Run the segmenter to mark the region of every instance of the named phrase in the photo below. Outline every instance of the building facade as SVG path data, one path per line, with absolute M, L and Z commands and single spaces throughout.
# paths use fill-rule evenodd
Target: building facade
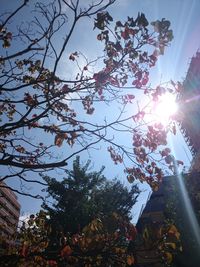
M 16 232 L 20 214 L 20 205 L 18 201 L 17 197 L 13 191 L 6 187 L 8 186 L 3 182 L 1 182 L 0 185 L 0 235 L 9 236 L 7 237 L 11 236 Z
M 187 143 L 190 148 L 194 157 L 200 150 L 200 112 L 200 53 L 199 50 L 191 60 L 185 80 L 184 80 L 182 89 L 178 97 L 177 101 L 179 105 L 179 119 L 178 119 L 182 133 Z
M 166 219 L 173 220 L 180 232 L 183 251 L 177 253 L 173 266 L 178 267 L 195 267 L 199 266 L 200 258 L 200 176 L 200 53 L 199 50 L 191 60 L 188 71 L 181 90 L 177 99 L 179 106 L 179 113 L 177 117 L 180 128 L 185 140 L 189 147 L 193 156 L 192 163 L 188 174 L 183 174 L 174 176 L 164 177 L 162 184 L 157 192 L 153 192 L 142 213 L 137 225 L 139 230 L 142 231 L 145 227 L 145 225 L 158 225 L 163 223 Z M 151 266 L 162 266 L 153 262 L 151 254 L 146 254 L 146 262 L 142 261 L 142 267 Z
M 142 230 L 148 225 L 155 225 L 155 227 L 160 225 L 167 220 L 172 221 L 178 229 L 180 236 L 182 251 L 177 251 L 173 266 L 176 267 L 195 267 L 199 265 L 200 259 L 200 242 L 199 244 L 200 236 L 200 172 L 193 172 L 188 174 L 181 174 L 177 176 L 169 176 L 163 178 L 163 182 L 159 190 L 153 193 L 144 210 L 138 222 L 138 228 Z M 157 266 L 153 264 L 151 257 L 150 258 L 148 264 L 153 267 Z M 150 266 L 144 264 L 143 267 Z M 147 259 L 149 256 L 147 253 Z M 162 266 L 164 265 L 157 265 Z

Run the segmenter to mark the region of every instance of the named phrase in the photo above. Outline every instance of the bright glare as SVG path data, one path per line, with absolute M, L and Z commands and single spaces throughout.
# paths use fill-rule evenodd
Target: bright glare
M 156 117 L 156 119 L 165 124 L 166 123 L 169 121 L 170 117 L 176 113 L 178 108 L 175 97 L 174 95 L 168 93 L 160 97 L 159 101 L 156 104 L 153 109 L 153 113 Z

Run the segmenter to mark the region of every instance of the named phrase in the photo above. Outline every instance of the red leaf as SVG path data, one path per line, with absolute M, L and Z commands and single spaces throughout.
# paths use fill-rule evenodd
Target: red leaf
M 25 241 L 22 247 L 22 249 L 20 253 L 21 256 L 26 257 L 28 253 L 28 249 L 29 249 L 27 242 Z
M 135 35 L 136 31 L 135 33 L 135 30 L 129 28 L 128 31 L 129 34 L 134 35 Z
M 134 80 L 132 83 L 132 85 L 133 85 L 137 88 L 141 88 L 142 87 L 142 83 L 138 80 Z
M 65 134 L 57 134 L 55 137 L 55 139 L 54 144 L 59 147 L 61 147 L 61 146 L 63 142 L 65 138 L 66 140 L 67 135 Z
M 134 175 L 131 175 L 127 176 L 127 179 L 129 183 L 133 183 L 135 179 L 133 176 Z
M 135 78 L 136 76 L 138 80 L 141 80 L 142 79 L 142 75 L 143 75 L 142 71 L 139 71 L 135 74 Z
M 7 32 L 6 36 L 8 39 L 12 39 L 12 33 L 11 32 Z
M 177 160 L 177 164 L 180 165 L 184 165 L 184 162 L 180 160 Z
M 132 224 L 130 224 L 129 227 L 129 231 L 128 235 L 129 233 L 128 238 L 130 240 L 134 240 L 136 238 L 137 232 L 136 227 Z
M 73 52 L 75 53 L 72 53 L 69 57 L 70 60 L 74 61 L 76 56 L 78 56 L 78 52 Z
M 47 263 L 48 261 L 48 266 L 53 267 L 57 267 L 58 266 L 56 261 L 54 260 L 48 260 Z
M 74 61 L 75 59 L 74 55 L 72 53 L 69 57 L 70 60 Z
M 61 257 L 62 257 L 66 258 L 72 254 L 72 250 L 70 246 L 68 245 L 66 245 L 61 251 Z
M 129 94 L 127 95 L 130 100 L 132 100 L 136 97 L 133 95 L 132 95 Z
M 126 26 L 125 31 L 121 32 L 121 37 L 125 40 L 129 39 L 129 28 L 127 27 Z
M 65 94 L 66 93 L 69 91 L 69 88 L 67 84 L 65 84 L 64 86 L 63 84 L 62 90 Z
M 147 84 L 149 80 L 148 77 L 147 78 L 143 78 L 142 80 L 142 84 L 143 86 Z

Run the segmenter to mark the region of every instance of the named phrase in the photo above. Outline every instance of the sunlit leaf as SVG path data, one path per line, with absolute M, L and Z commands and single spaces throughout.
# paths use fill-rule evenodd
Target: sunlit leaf
M 127 263 L 129 266 L 133 264 L 134 264 L 135 260 L 133 256 L 129 255 L 127 257 Z
M 164 255 L 167 262 L 167 263 L 171 264 L 169 263 L 172 263 L 173 257 L 171 253 L 167 252 L 166 251 Z

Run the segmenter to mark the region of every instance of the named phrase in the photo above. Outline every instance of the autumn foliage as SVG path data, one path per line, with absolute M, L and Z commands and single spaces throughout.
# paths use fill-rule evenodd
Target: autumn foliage
M 180 237 L 180 233 L 179 231 L 172 221 L 166 219 L 165 221 L 161 222 L 153 222 L 142 225 L 142 230 L 139 230 L 139 234 L 140 238 L 136 242 L 136 249 L 135 257 L 142 267 L 144 263 L 149 263 L 153 266 L 173 266 L 173 262 L 174 258 L 177 253 L 182 251 L 182 247 Z
M 34 172 L 46 172 L 56 168 L 66 168 L 67 164 L 74 156 L 99 144 L 105 143 L 112 160 L 115 164 L 124 163 L 127 177 L 130 183 L 134 180 L 146 181 L 153 188 L 157 187 L 162 179 L 162 172 L 157 162 L 163 161 L 165 165 L 173 165 L 163 153 L 159 153 L 167 143 L 167 132 L 172 130 L 172 125 L 166 127 L 159 123 L 154 123 L 149 126 L 145 120 L 147 112 L 145 107 L 137 107 L 137 90 L 154 103 L 169 89 L 159 85 L 152 89 L 149 84 L 150 71 L 172 40 L 173 36 L 169 21 L 165 19 L 157 20 L 150 23 L 143 13 L 139 13 L 136 18 L 129 17 L 124 21 L 115 21 L 105 9 L 116 1 L 110 0 L 90 6 L 80 7 L 78 3 L 58 0 L 50 4 L 38 3 L 34 7 L 26 1 L 14 11 L 1 17 L 0 36 L 3 50 L 0 60 L 2 73 L 1 78 L 1 93 L 0 114 L 2 123 L 0 127 L 0 165 L 8 167 L 6 173 L 0 180 L 5 180 L 14 176 L 24 182 L 42 183 L 36 174 L 36 179 L 25 178 Z M 70 41 L 73 36 L 75 27 L 91 16 L 94 20 L 94 30 L 97 35 L 96 42 L 101 43 L 102 51 L 97 58 L 90 60 L 88 55 L 78 51 L 74 44 L 74 50 L 69 53 Z M 15 16 L 18 20 L 25 9 L 30 13 L 26 27 L 22 24 L 14 26 Z M 112 136 L 125 132 L 131 146 L 125 146 Z M 102 110 L 109 108 L 102 121 L 95 120 L 99 113 L 99 104 Z M 125 110 L 128 105 L 134 105 L 133 113 L 127 116 Z M 63 72 L 63 61 L 65 66 L 72 68 L 74 74 L 69 77 L 67 69 Z M 181 87 L 173 81 L 171 93 L 177 92 Z M 113 106 L 119 107 L 117 116 L 111 116 Z M 24 193 L 14 188 L 17 192 Z
M 63 266 L 81 266 L 85 267 L 100 266 L 117 266 L 122 267 L 135 266 L 143 266 L 142 264 L 149 259 L 152 264 L 160 264 L 160 266 L 171 266 L 174 256 L 178 251 L 182 251 L 180 240 L 180 234 L 175 225 L 166 221 L 158 225 L 148 225 L 144 227 L 142 233 L 137 233 L 136 227 L 124 218 L 116 213 L 110 215 L 97 218 L 92 221 L 80 231 L 74 234 L 70 233 L 65 234 L 52 228 L 49 222 L 49 216 L 44 211 L 40 211 L 37 215 L 31 215 L 28 221 L 21 228 L 16 237 L 20 242 L 19 246 L 7 244 L 6 253 L 0 257 L 3 266 L 46 266 L 50 266 L 54 267 Z
M 129 190 L 116 180 L 111 181 L 106 180 L 102 174 L 102 170 L 98 172 L 89 172 L 89 162 L 82 166 L 80 164 L 80 159 L 77 157 L 73 165 L 73 169 L 65 174 L 68 176 L 59 182 L 49 177 L 44 178 L 48 184 L 47 192 L 49 197 L 42 205 L 44 209 L 37 213 L 36 215 L 32 214 L 23 222 L 16 233 L 8 241 L 2 235 L 0 240 L 3 250 L 0 251 L 0 259 L 2 266 L 35 266 L 33 267 L 45 266 L 64 267 L 69 266 L 73 267 L 117 266 L 121 267 L 136 266 L 143 266 L 143 262 L 150 257 L 151 262 L 161 263 L 161 266 L 169 266 L 172 262 L 175 253 L 180 250 L 181 246 L 180 241 L 180 234 L 175 225 L 166 221 L 158 224 L 142 224 L 142 230 L 131 223 L 131 211 L 139 192 L 137 186 L 134 186 Z
M 29 264 L 29 266 L 82 266 L 86 267 L 93 266 L 131 266 L 134 262 L 133 252 L 129 251 L 128 243 L 135 238 L 136 230 L 132 224 L 127 222 L 120 216 L 115 213 L 111 216 L 100 219 L 95 219 L 80 232 L 72 235 L 70 233 L 66 236 L 58 232 L 53 243 L 48 241 L 51 236 L 53 231 L 48 223 L 48 220 L 45 213 L 41 211 L 36 216 L 32 216 L 28 221 L 29 226 L 25 229 L 22 228 L 18 236 L 21 241 L 19 248 L 13 247 L 8 249 L 6 254 L 1 259 L 2 264 L 15 264 L 18 266 L 26 266 L 23 264 Z

